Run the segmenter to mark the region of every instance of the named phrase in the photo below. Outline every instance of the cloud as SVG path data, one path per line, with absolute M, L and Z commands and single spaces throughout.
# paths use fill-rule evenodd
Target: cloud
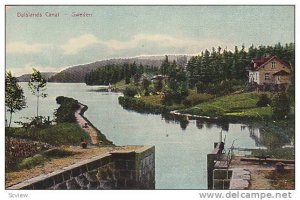
M 69 55 L 76 54 L 81 50 L 85 48 L 99 43 L 99 41 L 94 35 L 90 34 L 86 34 L 81 36 L 69 39 L 66 43 L 60 46 L 60 47 L 63 51 L 63 54 Z
M 125 42 L 116 40 L 102 41 L 101 43 L 114 50 L 118 50 L 129 49 L 137 47 L 143 44 L 144 43 L 150 42 L 155 43 L 161 46 L 168 47 L 187 47 L 191 45 L 194 45 L 198 42 L 196 41 L 184 38 L 171 36 L 162 34 L 137 34 L 130 40 Z
M 48 44 L 36 43 L 31 44 L 24 42 L 11 42 L 6 45 L 6 53 L 11 54 L 15 53 L 17 54 L 21 54 L 36 53 L 40 52 L 45 48 L 49 46 Z
M 85 48 L 98 45 L 104 46 L 111 50 L 116 51 L 136 48 L 140 46 L 147 46 L 147 43 L 154 44 L 158 46 L 172 48 L 176 49 L 177 48 L 186 49 L 187 52 L 192 51 L 197 51 L 214 46 L 219 45 L 224 45 L 224 43 L 218 40 L 208 40 L 202 41 L 181 37 L 173 36 L 162 34 L 138 34 L 133 36 L 130 40 L 126 41 L 114 40 L 116 39 L 108 40 L 102 40 L 91 34 L 86 34 L 78 37 L 72 38 L 59 47 L 63 50 L 63 54 L 68 55 L 74 55 L 76 54 Z

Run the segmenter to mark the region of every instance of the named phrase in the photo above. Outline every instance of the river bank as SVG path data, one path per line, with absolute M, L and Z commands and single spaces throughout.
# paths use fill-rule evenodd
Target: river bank
M 272 114 L 270 106 L 264 107 L 256 107 L 256 103 L 258 100 L 260 94 L 252 93 L 241 93 L 217 98 L 200 104 L 195 106 L 182 108 L 182 106 L 175 110 L 176 106 L 166 106 L 158 103 L 154 104 L 150 104 L 146 102 L 141 98 L 119 97 L 119 103 L 126 109 L 133 110 L 142 113 L 162 114 L 165 119 L 178 121 L 182 127 L 186 128 L 186 127 L 190 120 L 195 120 L 200 123 L 213 123 L 220 124 L 226 128 L 226 124 L 233 123 L 244 124 L 247 128 L 255 127 L 259 128 L 262 142 L 268 149 L 267 153 L 271 155 L 275 158 L 285 158 L 294 159 L 294 150 L 280 151 L 279 149 L 287 145 L 294 144 L 294 137 L 295 129 L 294 120 L 291 115 L 290 119 L 280 120 L 273 120 L 271 116 Z M 261 151 L 252 151 L 253 155 L 261 154 Z
M 254 148 L 258 148 L 261 144 L 256 142 L 261 140 L 255 125 L 253 128 L 257 135 L 252 135 L 248 128 L 242 129 L 245 124 L 217 124 L 212 122 L 199 120 L 190 120 L 186 129 L 182 129 L 177 121 L 167 120 L 159 115 L 147 114 L 143 114 L 122 108 L 118 101 L 118 97 L 123 95 L 110 92 L 91 92 L 96 87 L 87 86 L 84 84 L 63 83 L 65 84 L 51 83 L 47 84 L 48 97 L 40 102 L 41 114 L 45 116 L 52 116 L 54 110 L 59 108 L 54 99 L 58 96 L 65 96 L 73 98 L 88 106 L 88 110 L 83 115 L 110 140 L 117 146 L 134 145 L 155 145 L 157 155 L 155 159 L 156 175 L 156 189 L 207 189 L 206 179 L 203 179 L 206 173 L 206 157 L 206 153 L 212 151 L 212 141 L 218 141 L 221 130 L 226 137 L 226 143 L 230 146 L 233 140 L 239 139 L 235 141 L 235 147 Z M 26 97 L 28 97 L 28 107 L 19 112 L 15 113 L 13 119 L 19 120 L 24 116 L 35 116 L 35 98 L 27 88 L 26 83 L 22 83 Z M 83 133 L 82 128 L 75 123 L 69 123 L 73 126 L 77 126 L 78 133 Z M 65 131 L 49 132 L 48 136 L 54 136 Z M 59 142 L 75 141 L 69 135 L 67 140 L 59 139 Z M 80 148 L 80 134 L 74 145 Z M 66 142 L 67 146 L 73 145 Z M 75 133 L 75 129 L 69 132 Z M 91 148 L 95 146 L 90 145 Z M 86 134 L 87 138 L 90 137 Z
M 79 104 L 80 108 L 75 112 L 75 115 L 77 123 L 85 132 L 89 134 L 91 141 L 92 144 L 95 145 L 114 145 L 112 141 L 109 141 L 103 133 L 98 129 L 84 116 L 84 113 L 88 108 L 89 107 L 80 103 Z

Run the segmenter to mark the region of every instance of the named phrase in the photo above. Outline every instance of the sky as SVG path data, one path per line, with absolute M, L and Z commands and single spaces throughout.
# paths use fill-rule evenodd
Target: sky
M 235 45 L 239 47 L 243 44 L 247 47 L 253 44 L 257 46 L 262 45 L 273 45 L 279 42 L 283 44 L 294 42 L 294 6 L 288 6 L 6 6 L 6 70 L 9 70 L 16 76 L 31 72 L 33 67 L 43 72 L 57 72 L 69 66 L 117 57 L 132 57 L 142 55 L 187 54 L 197 54 L 204 50 L 219 46 L 233 50 Z M 79 13 L 89 15 L 85 17 L 73 16 Z M 24 17 L 29 13 L 37 14 L 33 17 Z M 49 13 L 60 16 L 46 17 Z

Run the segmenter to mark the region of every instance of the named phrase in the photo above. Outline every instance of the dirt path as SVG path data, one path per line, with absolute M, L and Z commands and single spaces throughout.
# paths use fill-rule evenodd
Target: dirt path
M 274 189 L 271 184 L 270 180 L 265 177 L 268 172 L 272 171 L 272 169 L 262 169 L 260 170 L 250 169 L 251 177 L 251 184 L 249 189 Z
M 75 113 L 76 120 L 77 122 L 84 131 L 89 134 L 89 135 L 91 139 L 92 144 L 98 144 L 99 141 L 98 140 L 97 132 L 93 127 L 88 124 L 90 123 L 86 121 L 80 114 L 81 110 L 85 107 L 81 104 L 80 105 L 79 103 L 80 107 Z

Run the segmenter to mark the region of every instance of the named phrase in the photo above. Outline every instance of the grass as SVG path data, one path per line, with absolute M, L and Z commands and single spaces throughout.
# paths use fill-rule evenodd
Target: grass
M 207 94 L 202 94 L 195 92 L 197 91 L 191 90 L 190 89 L 189 94 L 186 98 L 186 100 L 190 102 L 192 104 L 194 104 L 207 101 L 213 98 L 213 95 Z M 150 95 L 148 96 L 141 96 L 139 99 L 143 101 L 147 104 L 155 106 L 163 106 L 161 102 L 161 95 Z M 181 104 L 177 104 L 175 103 L 171 106 L 169 107 L 180 108 L 185 107 L 185 105 Z
M 48 128 L 11 128 L 7 131 L 6 132 L 7 135 L 14 137 L 15 137 L 34 140 L 48 143 L 52 145 L 63 145 L 80 144 L 82 136 L 84 139 L 89 140 L 89 135 L 82 130 L 80 126 L 75 123 L 58 123 L 60 124 L 53 125 Z
M 126 90 L 124 89 L 129 85 L 125 84 L 125 79 L 122 80 L 114 84 L 113 83 L 113 87 L 121 91 L 122 91 Z
M 32 157 L 29 157 L 24 159 L 17 165 L 17 169 L 21 170 L 24 169 L 29 169 L 34 167 L 35 166 L 39 165 L 43 163 L 47 160 L 45 156 L 38 154 Z
M 240 117 L 261 118 L 267 118 L 271 117 L 271 107 L 259 107 L 261 108 L 256 107 L 256 104 L 259 99 L 260 94 L 252 92 L 250 93 L 244 93 L 228 95 L 217 98 L 207 102 L 201 103 L 197 105 L 187 109 L 182 110 L 183 113 L 213 117 L 222 117 L 226 116 L 231 117 L 237 117 L 242 118 Z
M 268 155 L 271 157 L 269 158 L 280 159 L 285 159 L 294 160 L 295 158 L 295 154 L 294 149 L 290 148 L 275 148 L 277 149 L 272 149 L 264 150 L 260 149 L 252 150 L 252 155 L 255 156 Z
M 274 170 L 265 175 L 266 178 L 271 180 L 271 183 L 274 188 L 280 190 L 294 190 L 295 188 L 295 170 L 293 169 L 289 169 L 291 170 L 285 170 L 282 173 L 275 171 Z
M 139 99 L 143 101 L 147 104 L 149 104 L 157 106 L 161 105 L 161 96 L 159 95 L 151 95 L 147 96 L 141 96 Z
M 56 149 L 51 149 L 42 153 L 43 154 L 38 154 L 34 156 L 26 158 L 20 161 L 17 165 L 17 170 L 28 169 L 30 169 L 38 165 L 40 165 L 47 161 L 51 160 L 53 158 L 58 158 L 67 157 L 75 154 L 72 152 L 67 150 L 55 148 Z
M 205 93 L 197 93 L 197 91 L 193 90 L 189 90 L 189 94 L 186 98 L 186 100 L 191 106 L 194 105 L 208 101 L 214 98 L 214 95 L 209 94 Z

